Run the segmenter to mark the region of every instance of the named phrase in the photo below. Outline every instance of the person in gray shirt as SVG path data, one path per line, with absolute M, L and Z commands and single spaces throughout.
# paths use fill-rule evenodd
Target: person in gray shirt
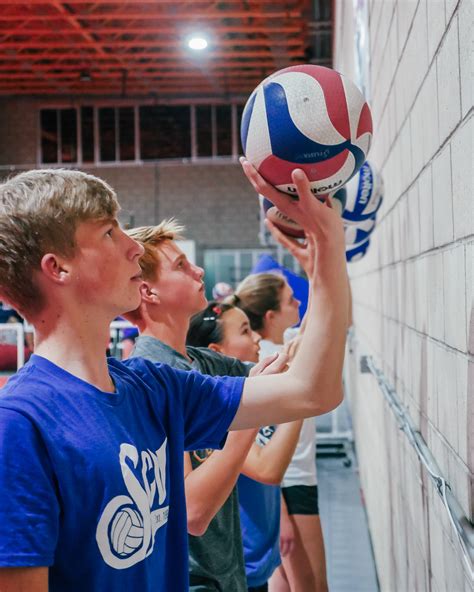
M 174 241 L 183 229 L 173 221 L 166 221 L 156 228 L 131 230 L 129 234 L 145 246 L 146 251 L 141 263 L 145 279 L 160 277 L 159 297 L 156 288 L 143 288 L 141 308 L 126 317 L 140 327 L 141 333 L 136 341 L 132 356 L 139 356 L 155 362 L 161 362 L 182 370 L 195 370 L 204 374 L 224 376 L 248 376 L 253 364 L 245 364 L 234 358 L 230 358 L 206 348 L 186 347 L 186 334 L 191 316 L 207 306 L 202 282 L 203 270 L 191 264 Z M 236 482 L 248 452 L 255 440 L 256 429 L 231 432 L 222 451 L 199 450 L 185 453 L 185 481 L 188 517 L 190 588 L 195 592 L 207 590 L 243 592 L 247 590 L 240 523 L 238 498 Z M 251 361 L 258 361 L 258 336 L 249 329 L 249 341 L 253 349 Z M 146 241 L 150 231 L 154 239 Z M 253 372 L 258 373 L 259 366 Z
M 281 427 L 274 445 L 263 452 L 255 442 L 257 430 L 247 430 L 230 433 L 222 451 L 198 450 L 184 454 L 186 496 L 188 516 L 190 587 L 193 592 L 208 590 L 230 590 L 238 592 L 247 590 L 236 482 L 240 473 L 245 470 L 244 464 L 249 450 L 254 449 L 249 464 L 251 476 L 258 479 L 259 474 L 266 483 L 278 484 L 298 439 L 301 422 L 293 422 Z M 146 249 L 141 263 L 146 284 L 142 290 L 142 306 L 127 317 L 138 325 L 140 330 L 132 355 L 167 364 L 179 369 L 219 376 L 243 376 L 265 372 L 266 364 L 245 363 L 208 348 L 186 346 L 186 333 L 192 316 L 207 306 L 202 281 L 203 271 L 189 262 L 174 240 L 179 237 L 182 227 L 171 221 L 166 221 L 156 227 L 144 227 L 127 232 Z M 242 311 L 230 305 L 215 303 L 205 309 L 210 347 L 218 348 L 222 338 L 220 317 L 225 314 L 233 328 L 232 337 L 235 355 L 250 362 L 258 362 L 260 336 L 251 330 L 248 319 Z

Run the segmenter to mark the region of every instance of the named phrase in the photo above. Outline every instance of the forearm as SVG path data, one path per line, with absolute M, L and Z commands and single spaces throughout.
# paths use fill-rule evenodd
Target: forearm
M 339 271 L 339 277 L 332 277 L 331 282 L 325 281 L 318 281 L 317 275 L 311 286 L 312 297 L 305 330 L 301 338 L 301 342 L 288 371 L 288 376 L 304 382 L 303 389 L 299 394 L 302 398 L 302 402 L 306 401 L 316 414 L 330 410 L 339 404 L 342 371 L 347 327 L 348 297 L 347 275 L 344 262 Z
M 281 504 L 280 519 L 282 523 L 285 520 L 289 520 L 289 515 L 287 505 L 284 497 L 282 493 L 281 495 Z
M 242 473 L 255 480 L 268 484 L 275 485 L 280 484 L 287 468 L 292 458 L 298 442 L 302 424 L 302 420 L 279 425 L 269 443 L 262 447 L 254 444 L 251 448 L 242 468 Z
M 312 312 L 313 291 L 309 285 L 308 295 L 308 299 L 306 311 L 300 326 L 299 329 L 299 333 L 301 336 L 304 332 L 307 324 L 307 321 Z
M 353 324 L 353 310 L 352 293 L 349 276 L 347 275 L 348 297 L 349 304 L 348 307 L 348 328 L 350 328 Z
M 0 592 L 48 592 L 48 567 L 20 567 L 18 568 L 0 568 Z
M 252 429 L 230 434 L 222 451 L 215 451 L 199 466 L 187 474 L 185 481 L 185 488 L 188 523 L 188 532 L 196 536 L 201 536 L 206 530 L 211 521 L 230 495 L 235 485 L 249 450 L 255 440 L 256 430 Z

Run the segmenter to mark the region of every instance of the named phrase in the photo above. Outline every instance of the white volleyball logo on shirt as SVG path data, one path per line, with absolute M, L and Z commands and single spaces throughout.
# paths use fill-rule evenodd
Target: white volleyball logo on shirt
M 143 520 L 136 510 L 130 507 L 125 507 L 116 513 L 111 525 L 111 539 L 114 550 L 121 556 L 127 556 L 134 552 L 143 543 Z
M 101 514 L 96 531 L 96 540 L 103 559 L 111 567 L 117 569 L 125 569 L 142 561 L 153 552 L 156 531 L 168 522 L 169 505 L 164 506 L 167 497 L 166 484 L 167 438 L 157 451 L 145 450 L 139 454 L 135 446 L 125 443 L 120 445 L 119 461 L 125 486 L 129 495 L 118 495 L 109 501 Z M 136 475 L 135 471 L 142 476 L 140 480 Z

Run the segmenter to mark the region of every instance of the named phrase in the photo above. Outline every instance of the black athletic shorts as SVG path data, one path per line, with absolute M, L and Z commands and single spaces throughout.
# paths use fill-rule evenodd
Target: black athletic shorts
M 268 583 L 266 583 L 262 585 L 257 587 L 250 587 L 248 588 L 248 592 L 268 592 Z
M 283 487 L 281 491 L 286 503 L 290 515 L 298 514 L 303 515 L 319 515 L 318 496 L 318 485 L 311 486 L 299 485 L 297 486 Z

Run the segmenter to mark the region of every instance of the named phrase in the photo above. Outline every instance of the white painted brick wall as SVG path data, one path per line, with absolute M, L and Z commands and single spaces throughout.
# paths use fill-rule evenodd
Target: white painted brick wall
M 455 9 L 458 2 L 458 0 L 445 0 L 446 21 L 448 24 L 452 17 L 454 9 Z
M 431 62 L 446 28 L 445 11 L 445 0 L 429 0 L 426 2 L 427 8 L 427 13 L 428 33 L 427 37 L 428 55 L 429 62 Z
M 466 336 L 468 347 L 468 351 L 472 354 L 474 354 L 474 241 L 472 241 L 466 245 L 465 262 L 466 260 L 466 315 L 467 319 L 466 332 Z
M 433 177 L 433 209 L 434 231 L 434 240 L 435 246 L 445 245 L 453 241 L 454 235 L 453 208 L 452 203 L 452 185 L 451 164 L 450 145 L 448 144 L 434 160 L 432 169 Z
M 466 122 L 457 129 L 451 140 L 452 195 L 453 199 L 454 239 L 460 239 L 474 233 L 474 162 L 473 158 L 474 118 L 471 116 Z
M 437 72 L 439 115 L 439 123 L 440 139 L 442 143 L 453 130 L 456 125 L 460 120 L 461 112 L 461 107 L 459 65 L 458 26 L 457 19 L 454 19 L 442 43 L 437 59 Z
M 433 106 L 433 97 L 430 97 L 428 102 L 425 99 L 428 84 L 426 80 L 418 96 L 415 101 L 413 108 L 410 114 L 411 139 L 412 155 L 412 162 L 411 166 L 412 170 L 415 175 L 419 173 L 426 161 L 425 157 L 427 152 L 426 143 L 430 142 L 429 138 L 428 121 L 430 117 L 430 112 L 435 111 L 436 121 L 436 125 L 435 130 L 437 131 L 438 124 L 437 117 L 437 104 Z M 424 111 L 427 107 L 429 110 L 428 114 Z
M 472 29 L 474 6 L 472 0 L 462 0 L 460 6 L 458 14 L 459 32 L 460 64 L 461 97 L 462 111 L 463 118 L 471 108 L 473 104 L 473 70 L 472 47 Z
M 462 243 L 444 252 L 443 270 L 444 276 L 444 324 L 445 322 L 444 330 L 445 342 L 454 348 L 463 352 L 467 352 L 467 344 L 466 335 L 467 319 L 466 314 L 467 310 L 466 303 L 465 247 Z
M 472 516 L 472 475 L 474 471 L 474 400 L 468 389 L 474 384 L 474 314 L 473 310 L 474 276 L 472 61 L 470 51 L 473 3 L 468 0 L 397 0 L 393 2 L 370 1 L 371 71 L 375 137 L 370 159 L 382 169 L 386 192 L 373 242 L 365 259 L 350 266 L 354 298 L 355 330 L 360 341 L 356 352 L 372 354 L 412 416 L 467 516 Z M 467 574 L 456 539 L 439 496 L 380 396 L 375 381 L 352 370 L 350 384 L 361 475 L 382 591 L 467 591 Z M 351 63 L 353 49 L 345 38 L 345 64 Z M 347 20 L 350 3 L 339 0 L 344 6 Z
M 468 384 L 469 360 L 467 356 L 456 356 L 456 382 L 458 414 L 457 426 L 458 432 L 458 445 L 456 449 L 462 461 L 468 466 L 469 462 L 468 451 L 468 443 L 469 435 L 468 431 L 469 425 L 473 424 L 474 417 L 470 416 L 472 412 L 472 378 L 470 384 L 471 392 L 469 405 L 468 398 Z
M 428 334 L 436 339 L 444 341 L 444 280 L 443 257 L 443 252 L 436 251 L 427 257 L 427 296 L 428 318 Z
M 432 173 L 431 163 L 425 167 L 418 180 L 419 197 L 420 229 L 420 252 L 424 252 L 430 249 L 434 246 L 433 206 L 433 196 Z
M 422 136 L 415 139 L 422 144 L 423 152 L 422 163 L 425 164 L 430 160 L 439 148 L 439 102 L 437 94 L 437 71 L 434 63 L 426 76 L 421 95 L 421 100 Z
M 438 403 L 438 428 L 452 448 L 457 446 L 457 422 L 458 418 L 457 407 L 456 364 L 456 357 L 453 352 L 437 345 L 435 348 L 435 365 L 434 369 L 435 375 L 436 389 L 435 393 Z

